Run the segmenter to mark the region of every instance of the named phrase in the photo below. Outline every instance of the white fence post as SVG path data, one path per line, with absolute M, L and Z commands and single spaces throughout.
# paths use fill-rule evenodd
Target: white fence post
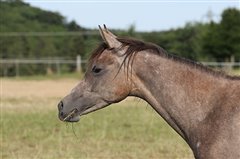
M 76 70 L 79 74 L 80 73 L 82 72 L 81 63 L 81 56 L 79 55 L 77 55 L 76 60 Z
M 56 63 L 57 74 L 60 75 L 61 73 L 60 60 L 57 60 Z
M 18 77 L 19 77 L 20 73 L 19 70 L 20 72 L 19 65 L 19 60 L 17 58 L 15 61 L 15 72 L 16 70 L 15 76 Z

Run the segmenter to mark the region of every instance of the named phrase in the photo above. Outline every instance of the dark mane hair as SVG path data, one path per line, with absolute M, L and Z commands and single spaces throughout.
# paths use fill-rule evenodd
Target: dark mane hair
M 125 53 L 125 58 L 121 66 L 122 68 L 122 65 L 125 65 L 125 62 L 128 61 L 126 65 L 129 66 L 130 62 L 131 62 L 132 65 L 136 52 L 137 53 L 144 50 L 148 50 L 152 53 L 156 54 L 162 57 L 187 65 L 191 66 L 200 70 L 211 74 L 215 76 L 222 77 L 233 80 L 240 80 L 240 76 L 235 76 L 227 75 L 225 72 L 221 71 L 217 71 L 210 68 L 198 62 L 193 61 L 188 59 L 177 56 L 173 54 L 170 54 L 161 47 L 155 44 L 151 43 L 147 43 L 140 40 L 133 39 L 127 38 L 117 38 L 117 40 L 121 42 L 123 45 L 122 47 L 128 46 L 127 50 Z M 90 57 L 89 61 L 91 64 L 93 60 L 99 57 L 104 50 L 108 48 L 107 44 L 105 43 L 101 43 L 98 48 L 94 50 L 91 57 Z M 125 60 L 128 59 L 130 60 Z

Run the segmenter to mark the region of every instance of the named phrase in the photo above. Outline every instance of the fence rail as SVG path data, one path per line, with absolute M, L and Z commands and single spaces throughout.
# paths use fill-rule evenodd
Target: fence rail
M 20 64 L 53 64 L 57 63 L 66 64 L 75 64 L 76 62 L 76 60 L 67 60 L 51 59 L 0 59 L 0 64 L 17 64 L 15 63 Z
M 69 64 L 73 66 L 77 72 L 81 72 L 82 70 L 82 65 L 86 64 L 87 62 L 86 60 L 82 60 L 80 56 L 77 56 L 76 59 L 70 59 L 54 58 L 48 59 L 50 58 L 32 59 L 0 59 L 0 63 L 2 73 L 1 76 L 8 76 L 9 68 L 14 69 L 14 72 L 15 76 L 20 76 L 22 71 L 20 66 L 25 65 L 35 65 L 42 64 L 48 66 L 54 66 L 56 73 L 61 74 L 61 65 L 68 64 L 69 66 Z M 212 67 L 228 68 L 226 69 L 230 70 L 236 67 L 240 69 L 240 62 L 209 62 L 203 61 L 205 62 L 199 62 L 202 63 L 204 65 Z
M 240 66 L 240 62 L 199 62 L 203 64 L 203 65 L 210 66 L 218 66 L 223 67 L 228 66 L 232 67 L 231 66 L 233 67 L 236 66 Z
M 9 72 L 11 71 L 8 71 L 14 69 L 14 72 L 15 76 L 20 76 L 21 72 L 21 67 L 19 66 L 26 65 L 32 65 L 30 66 L 37 65 L 41 65 L 39 64 L 45 65 L 48 71 L 49 71 L 51 67 L 49 66 L 55 66 L 55 69 L 58 74 L 61 74 L 61 65 L 67 64 L 70 65 L 74 66 L 76 71 L 79 72 L 83 71 L 82 70 L 82 65 L 86 63 L 88 61 L 80 59 L 82 57 L 78 55 L 75 60 L 64 59 L 60 58 L 54 58 L 48 59 L 50 58 L 32 59 L 0 59 L 0 66 L 1 66 L 0 70 L 2 71 L 1 76 L 8 76 Z

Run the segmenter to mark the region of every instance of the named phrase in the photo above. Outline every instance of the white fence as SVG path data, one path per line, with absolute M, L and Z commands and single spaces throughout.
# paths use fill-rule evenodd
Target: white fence
M 34 65 L 41 64 L 48 66 L 55 66 L 57 75 L 58 74 L 61 74 L 61 65 L 65 64 L 69 64 L 74 66 L 75 70 L 78 72 L 82 72 L 82 65 L 86 64 L 87 62 L 86 60 L 82 60 L 80 56 L 77 56 L 76 59 L 72 60 L 70 60 L 59 58 L 54 58 L 48 59 L 50 58 L 32 59 L 0 59 L 0 66 L 3 67 L 11 66 L 15 71 L 15 76 L 21 76 L 21 65 L 26 65 L 30 64 Z M 232 68 L 236 68 L 240 69 L 240 62 L 199 62 L 202 63 L 202 64 L 210 67 L 228 69 L 226 70 L 231 70 Z M 8 74 L 6 71 L 8 70 L 6 69 L 1 69 L 1 71 L 3 71 L 2 75 L 5 76 L 9 75 Z
M 86 64 L 86 60 L 82 60 L 81 57 L 82 56 L 77 56 L 76 59 L 72 60 L 59 58 L 50 58 L 32 59 L 0 59 L 0 65 L 1 67 L 5 67 L 5 70 L 4 68 L 0 71 L 3 71 L 2 75 L 5 76 L 7 76 L 7 67 L 10 66 L 14 68 L 15 76 L 20 76 L 21 74 L 21 70 L 20 66 L 23 65 L 28 65 L 30 64 L 35 65 L 42 64 L 47 66 L 51 66 L 55 65 L 56 70 L 57 74 L 61 74 L 61 65 L 65 64 L 69 64 L 74 65 L 75 69 L 77 72 L 81 72 L 82 70 L 82 64 Z
M 202 64 L 207 66 L 222 67 L 240 67 L 240 62 L 199 62 L 202 63 Z

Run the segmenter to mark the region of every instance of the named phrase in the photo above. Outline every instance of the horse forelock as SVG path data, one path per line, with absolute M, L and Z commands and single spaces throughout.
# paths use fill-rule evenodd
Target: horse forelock
M 88 65 L 93 65 L 91 64 L 95 61 L 94 60 L 98 59 L 98 57 L 100 57 L 104 50 L 108 48 L 107 44 L 103 42 L 92 52 L 92 53 L 88 61 Z

